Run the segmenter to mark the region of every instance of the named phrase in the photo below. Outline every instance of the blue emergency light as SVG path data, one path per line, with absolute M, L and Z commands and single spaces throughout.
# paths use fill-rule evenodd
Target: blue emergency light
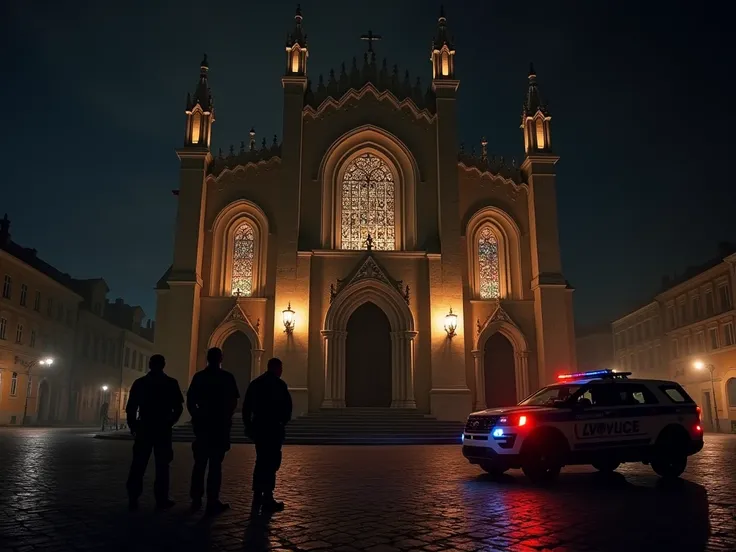
M 616 372 L 615 370 L 607 369 L 598 370 L 567 374 L 558 375 L 558 380 L 589 379 L 599 377 L 609 377 L 613 378 L 618 377 L 624 377 L 632 374 L 629 372 Z

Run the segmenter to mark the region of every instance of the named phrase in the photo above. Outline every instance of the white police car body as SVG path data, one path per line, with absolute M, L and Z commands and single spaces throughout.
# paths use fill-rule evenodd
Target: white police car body
M 591 464 L 601 471 L 613 471 L 623 462 L 642 462 L 650 465 L 662 477 L 677 477 L 685 470 L 687 457 L 703 449 L 703 437 L 699 408 L 678 383 L 664 380 L 628 379 L 629 373 L 618 373 L 608 369 L 560 376 L 557 383 L 543 388 L 515 406 L 488 409 L 469 415 L 463 435 L 463 455 L 473 464 L 477 464 L 490 473 L 499 474 L 511 468 L 521 468 L 527 476 L 536 481 L 553 480 L 564 465 Z

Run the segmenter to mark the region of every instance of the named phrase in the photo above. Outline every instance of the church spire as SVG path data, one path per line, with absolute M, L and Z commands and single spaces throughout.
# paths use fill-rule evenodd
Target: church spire
M 538 88 L 536 72 L 532 63 L 530 63 L 527 92 L 523 105 L 521 127 L 524 131 L 525 151 L 528 155 L 535 153 L 551 153 L 550 121 L 551 117 L 546 105 L 542 99 Z
M 185 146 L 192 146 L 209 148 L 211 137 L 211 126 L 215 120 L 212 94 L 208 81 L 209 66 L 206 52 L 200 65 L 200 76 L 193 96 L 187 93 L 187 104 L 185 112 L 187 117 L 185 133 Z
M 298 3 L 294 19 L 294 27 L 292 31 L 287 34 L 286 47 L 286 76 L 306 76 L 306 61 L 308 56 L 307 43 L 307 35 L 303 32 L 302 22 L 303 18 L 300 6 Z
M 452 38 L 450 38 L 447 27 L 447 21 L 443 5 L 440 9 L 437 27 L 437 32 L 432 44 L 432 52 L 431 59 L 433 67 L 433 80 L 454 80 L 454 59 L 455 51 Z

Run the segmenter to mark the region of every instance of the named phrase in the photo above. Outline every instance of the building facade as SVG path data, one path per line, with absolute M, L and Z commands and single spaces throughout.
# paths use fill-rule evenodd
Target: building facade
M 69 411 L 69 382 L 72 366 L 70 362 L 79 306 L 83 299 L 69 287 L 71 278 L 38 258 L 34 249 L 22 247 L 10 239 L 10 222 L 6 215 L 0 223 L 0 278 L 2 282 L 2 294 L 0 298 L 0 425 L 22 423 L 25 417 L 27 423 L 51 424 L 68 418 Z M 44 361 L 49 358 L 54 361 L 50 366 Z
M 120 297 L 111 303 L 107 300 L 108 286 L 102 278 L 87 280 L 73 280 L 73 286 L 83 298 L 79 313 L 74 352 L 72 388 L 75 423 L 94 425 L 100 423 L 104 404 L 110 422 L 114 424 L 125 420 L 124 410 L 128 394 L 133 381 L 144 374 L 148 367 L 148 360 L 153 353 L 153 327 L 151 321 L 144 327 L 141 320 L 146 316 L 140 307 L 127 305 Z
M 425 90 L 377 58 L 370 39 L 361 67 L 355 60 L 312 85 L 307 68 L 309 50 L 299 10 L 285 46 L 282 141 L 258 146 L 253 129 L 247 144 L 213 157 L 211 147 L 215 118 L 206 56 L 195 92 L 187 98 L 184 144 L 177 152 L 181 163 L 173 263 L 158 283 L 156 348 L 168 358 L 169 370 L 185 389 L 195 371 L 204 367 L 207 348 L 222 347 L 225 367 L 234 373 L 241 389 L 264 369 L 268 356 L 283 359 L 297 414 L 328 408 L 365 407 L 415 408 L 443 419 L 462 419 L 474 408 L 517 401 L 562 371 L 576 367 L 571 290 L 562 274 L 557 224 L 555 166 L 549 112 L 540 97 L 535 71 L 529 73 L 519 140 L 526 154 L 521 165 L 488 154 L 482 139 L 479 156 L 458 150 L 456 50 L 449 37 L 445 15 L 439 17 L 427 72 L 432 84 Z
M 703 423 L 706 430 L 736 433 L 736 346 L 734 298 L 734 286 L 736 254 L 729 254 L 718 258 L 702 266 L 691 269 L 681 278 L 666 281 L 662 292 L 655 296 L 652 302 L 614 322 L 612 328 L 619 369 L 631 371 L 642 377 L 660 377 L 677 380 L 703 409 Z

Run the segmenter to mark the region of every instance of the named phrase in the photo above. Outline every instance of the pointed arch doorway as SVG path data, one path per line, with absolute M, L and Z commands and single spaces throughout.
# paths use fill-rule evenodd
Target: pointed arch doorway
M 485 406 L 489 408 L 516 404 L 518 399 L 515 369 L 515 358 L 513 345 L 502 333 L 496 332 L 487 339 L 483 353 L 484 361 L 484 376 Z
M 385 403 L 386 369 L 385 365 L 386 329 L 385 321 L 388 322 L 390 346 L 390 371 L 391 383 L 390 408 L 417 408 L 414 396 L 414 340 L 417 334 L 414 328 L 414 320 L 406 301 L 395 288 L 377 278 L 364 276 L 351 283 L 341 290 L 330 304 L 322 333 L 325 382 L 323 408 L 346 408 L 346 386 L 348 374 L 347 360 L 354 357 L 361 367 L 364 360 L 358 360 L 358 352 L 362 355 L 376 355 L 374 363 L 380 363 L 378 380 L 370 395 L 366 394 L 363 399 L 376 403 Z M 381 329 L 370 327 L 371 335 L 380 336 L 382 352 L 371 344 L 362 343 L 356 332 L 348 357 L 348 338 L 351 328 L 363 328 L 369 319 L 378 323 Z M 354 313 L 357 313 L 356 322 L 350 323 Z M 360 379 L 367 374 L 354 376 Z M 372 304 L 360 310 L 362 306 Z M 380 310 L 380 315 L 374 309 Z
M 366 302 L 357 308 L 350 317 L 347 324 L 346 349 L 346 378 L 345 401 L 346 407 L 391 407 L 392 395 L 391 348 L 391 330 L 390 323 L 384 312 L 372 302 Z
M 253 353 L 250 339 L 242 331 L 235 331 L 227 337 L 222 345 L 223 358 L 222 367 L 226 370 L 233 374 L 241 397 L 238 402 L 237 411 L 239 411 L 246 390 L 248 385 L 251 380 L 251 370 Z

